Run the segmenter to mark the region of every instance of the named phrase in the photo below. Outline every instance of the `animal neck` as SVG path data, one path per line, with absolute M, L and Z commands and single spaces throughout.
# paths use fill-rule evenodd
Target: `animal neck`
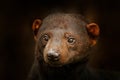
M 77 76 L 79 73 L 79 75 L 83 73 L 86 67 L 87 61 L 88 63 L 87 59 L 83 59 L 85 60 L 80 60 L 82 61 L 78 62 L 71 64 L 65 65 L 61 67 L 51 67 L 47 65 L 46 66 L 43 62 L 43 65 L 39 68 L 41 68 L 40 71 L 40 73 L 44 73 L 42 74 L 44 78 L 45 76 L 46 80 L 50 80 L 48 79 L 53 80 L 60 80 L 58 79 L 63 80 L 72 80 L 70 79 L 74 80 L 75 76 Z

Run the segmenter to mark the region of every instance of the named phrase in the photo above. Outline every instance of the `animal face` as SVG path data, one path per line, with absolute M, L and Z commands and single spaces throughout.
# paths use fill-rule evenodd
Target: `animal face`
M 80 19 L 74 17 L 70 15 L 56 14 L 58 15 L 54 15 L 48 16 L 48 17 L 44 19 L 42 23 L 41 22 L 40 20 L 36 20 L 33 24 L 33 29 L 35 32 L 36 28 L 38 32 L 37 33 L 35 36 L 36 41 L 37 53 L 41 57 L 45 63 L 51 66 L 52 66 L 56 67 L 65 65 L 71 63 L 79 61 L 88 55 L 87 52 L 91 46 L 92 44 L 92 39 L 90 37 L 86 25 L 87 27 L 87 23 L 84 21 Z M 39 26 L 40 28 L 36 27 Z M 39 24 L 40 23 L 42 24 Z

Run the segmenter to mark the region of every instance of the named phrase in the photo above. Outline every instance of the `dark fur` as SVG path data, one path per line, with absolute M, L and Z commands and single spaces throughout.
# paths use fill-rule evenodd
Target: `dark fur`
M 93 42 L 95 42 L 98 35 L 97 30 L 96 33 L 89 31 L 88 27 L 86 27 L 89 23 L 81 16 L 77 14 L 71 14 L 57 13 L 59 14 L 54 14 L 50 15 L 46 18 L 45 18 L 41 24 L 39 24 L 40 29 L 37 28 L 37 29 L 34 28 L 34 24 L 33 26 L 36 39 L 35 58 L 35 60 L 30 73 L 28 80 L 119 80 L 119 78 L 115 77 L 109 73 L 97 72 L 89 70 L 86 66 L 86 65 L 88 61 L 88 52 L 91 47 L 93 44 Z M 49 61 L 45 54 L 46 45 L 48 45 L 48 43 L 51 44 L 49 48 L 54 48 L 54 46 L 57 46 L 57 53 L 62 53 L 59 55 L 61 55 L 59 60 L 55 62 Z M 66 44 L 68 43 L 64 42 L 65 39 L 62 40 L 63 37 L 60 36 L 63 35 L 64 32 L 73 32 L 75 36 L 76 42 L 74 45 Z M 50 38 L 55 39 L 50 42 L 46 42 L 41 40 L 41 36 L 46 32 L 48 32 L 50 33 L 48 34 L 53 36 Z M 65 55 L 69 53 L 70 54 L 67 56 Z M 35 23 L 36 26 L 39 23 Z M 67 45 L 65 48 L 64 45 Z M 96 26 L 95 24 L 93 27 Z M 72 55 L 74 56 L 68 56 L 71 55 Z M 63 41 L 63 42 L 61 43 L 61 41 Z M 61 33 L 56 33 L 59 32 Z M 89 42 L 92 41 L 91 43 Z M 47 50 L 49 50 L 48 48 Z M 74 55 L 72 54 L 76 54 Z M 56 47 L 55 48 L 56 50 Z M 66 60 L 67 59 L 69 60 Z

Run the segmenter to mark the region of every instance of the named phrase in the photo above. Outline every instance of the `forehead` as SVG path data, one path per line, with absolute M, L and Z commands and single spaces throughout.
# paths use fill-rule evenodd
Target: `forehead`
M 74 16 L 76 15 L 66 14 L 53 14 L 55 15 L 51 15 L 47 17 L 44 19 L 40 29 L 41 31 L 45 31 L 52 30 L 54 32 L 58 31 L 61 32 L 67 31 L 73 33 L 77 33 L 75 34 L 80 33 L 85 31 L 85 27 L 86 25 L 85 21 L 81 20 L 81 18 Z

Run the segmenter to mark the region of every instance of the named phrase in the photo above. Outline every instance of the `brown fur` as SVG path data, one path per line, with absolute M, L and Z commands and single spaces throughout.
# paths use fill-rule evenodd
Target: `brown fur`
M 91 47 L 89 45 L 90 45 L 92 46 L 96 44 L 96 38 L 99 35 L 99 28 L 98 25 L 94 23 L 91 23 L 89 24 L 85 22 L 85 20 L 83 18 L 82 19 L 78 19 L 79 16 L 78 17 L 75 14 L 63 14 L 62 16 L 61 14 L 56 14 L 54 15 L 55 14 L 51 15 L 43 20 L 43 22 L 41 20 L 37 19 L 34 21 L 32 29 L 33 28 L 33 30 L 35 34 L 35 37 L 36 39 L 39 39 L 39 37 L 41 37 L 41 32 L 43 34 L 45 33 L 46 34 L 46 33 L 49 34 L 52 39 L 50 39 L 51 40 L 46 43 L 44 51 L 43 51 L 43 58 L 46 63 L 49 63 L 49 61 L 47 60 L 47 52 L 50 48 L 54 48 L 57 49 L 59 52 L 60 53 L 60 59 L 59 62 L 55 64 L 60 64 L 60 65 L 68 64 L 74 62 L 74 61 L 79 61 L 79 59 L 80 59 L 86 55 L 88 55 L 85 52 L 87 50 L 87 48 Z M 75 37 L 76 38 L 76 43 L 73 45 L 68 44 L 65 40 L 67 39 L 67 37 L 70 37 L 72 35 L 72 37 Z M 83 43 L 83 41 L 80 39 L 80 35 L 82 35 L 81 38 L 82 38 L 86 40 L 86 42 Z M 57 41 L 62 42 L 62 43 L 60 43 L 60 45 L 56 45 L 57 44 Z M 80 46 L 86 46 L 84 51 L 84 48 L 81 47 L 80 49 Z M 88 32 L 86 33 L 86 31 L 84 30 L 85 29 L 85 26 Z M 78 32 L 78 30 L 83 29 L 83 30 L 81 30 L 82 32 Z M 39 33 L 36 34 L 35 31 L 38 31 L 39 30 Z M 79 25 L 79 27 L 76 27 L 76 28 L 74 26 L 78 26 Z M 42 27 L 42 28 L 40 28 L 40 30 L 39 30 L 39 27 Z M 59 36 L 59 33 L 61 33 L 60 36 Z M 61 39 L 59 39 L 59 37 L 61 37 Z M 57 17 L 54 17 L 56 15 Z M 62 37 L 61 34 L 63 35 Z M 82 27 L 84 27 L 84 29 Z M 89 34 L 87 35 L 87 33 Z M 57 34 L 56 36 L 55 34 Z M 89 35 L 89 37 L 87 37 Z M 83 38 L 82 36 L 84 36 Z M 53 37 L 55 37 L 54 39 Z M 42 44 L 44 44 L 44 42 Z M 58 36 L 58 39 L 57 36 Z M 75 24 L 73 25 L 73 24 Z M 43 27 L 43 26 L 45 26 Z M 69 27 L 71 27 L 69 28 Z M 73 49 L 71 50 L 71 49 Z M 44 29 L 44 30 L 43 30 Z M 52 33 L 53 32 L 53 33 Z M 62 34 L 63 33 L 63 34 Z M 54 34 L 54 35 L 53 34 Z M 85 37 L 86 37 L 86 38 Z M 37 41 L 37 40 L 36 40 Z M 38 40 L 39 41 L 39 40 Z M 85 44 L 84 43 L 85 43 Z M 81 51 L 82 51 L 82 52 Z M 39 54 L 40 54 L 40 53 Z
M 33 23 L 32 29 L 33 29 L 36 43 L 36 47 L 35 54 L 36 54 L 35 59 L 35 65 L 34 67 L 37 67 L 38 71 L 40 71 L 41 72 L 36 74 L 40 74 L 41 77 L 43 77 L 43 79 L 48 76 L 48 77 L 49 78 L 44 80 L 49 80 L 50 77 L 53 80 L 64 80 L 65 78 L 69 78 L 65 80 L 69 80 L 70 79 L 68 74 L 73 75 L 75 75 L 71 78 L 74 79 L 76 75 L 80 75 L 78 73 L 80 72 L 81 74 L 81 69 L 82 65 L 89 54 L 88 53 L 89 49 L 96 44 L 97 38 L 99 35 L 99 28 L 97 24 L 93 23 L 89 23 L 81 16 L 77 14 L 56 13 L 48 16 L 43 20 L 36 19 Z M 55 77 L 53 76 L 56 75 Z M 69 64 L 69 68 L 68 66 Z M 33 68 L 35 69 L 37 68 Z M 77 76 L 76 79 L 77 80 Z

